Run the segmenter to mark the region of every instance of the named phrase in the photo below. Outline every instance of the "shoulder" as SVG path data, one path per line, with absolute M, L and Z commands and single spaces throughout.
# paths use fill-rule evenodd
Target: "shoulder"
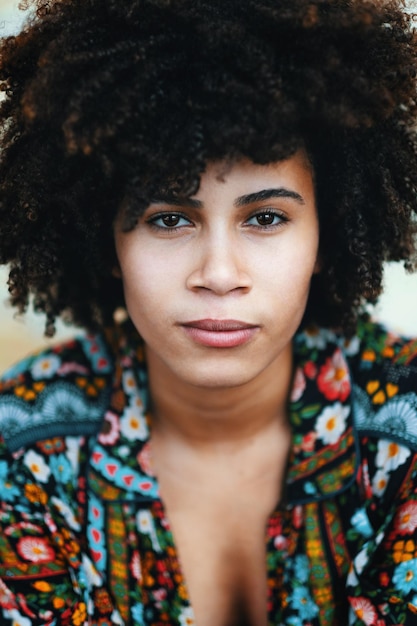
M 388 330 L 382 325 L 367 321 L 359 324 L 357 336 L 348 342 L 344 342 L 344 349 L 351 375 L 355 424 L 359 434 L 388 439 L 417 451 L 417 339 L 406 337 Z
M 102 419 L 108 400 L 113 368 L 112 361 L 104 339 L 101 335 L 87 335 L 53 347 L 28 357 L 5 372 L 0 379 L 0 432 L 11 452 L 41 439 L 65 436 L 87 435 L 96 433 Z

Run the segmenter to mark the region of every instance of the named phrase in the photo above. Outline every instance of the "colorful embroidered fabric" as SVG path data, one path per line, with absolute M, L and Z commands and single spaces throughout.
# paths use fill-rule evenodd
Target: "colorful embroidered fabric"
M 150 465 L 147 384 L 142 344 L 131 328 L 117 328 L 104 337 L 83 338 L 35 356 L 7 373 L 0 385 L 0 500 L 0 623 L 5 626 L 191 625 L 195 623 L 172 534 Z M 270 516 L 266 530 L 268 590 L 267 607 L 270 626 L 319 626 L 417 624 L 417 342 L 403 340 L 365 321 L 349 344 L 330 331 L 308 331 L 296 337 L 294 348 L 296 368 L 290 406 L 293 442 L 283 503 Z

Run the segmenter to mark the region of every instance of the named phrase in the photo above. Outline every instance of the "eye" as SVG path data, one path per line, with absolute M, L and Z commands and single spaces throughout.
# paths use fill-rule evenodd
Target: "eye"
M 160 229 L 167 230 L 173 230 L 182 227 L 191 225 L 191 221 L 179 213 L 159 213 L 161 214 L 154 215 L 147 220 L 149 224 L 153 227 Z
M 285 215 L 271 210 L 264 210 L 266 211 L 259 212 L 253 215 L 247 220 L 247 224 L 261 228 L 269 228 L 278 226 L 284 223 L 288 220 Z

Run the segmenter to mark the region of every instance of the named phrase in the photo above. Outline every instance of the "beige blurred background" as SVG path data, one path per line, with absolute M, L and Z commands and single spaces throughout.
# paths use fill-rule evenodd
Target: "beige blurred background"
M 48 342 L 43 336 L 43 319 L 29 312 L 24 318 L 17 318 L 12 310 L 7 304 L 7 272 L 5 268 L 0 268 L 0 372 L 18 360 L 32 351 L 45 346 Z M 417 275 L 408 276 L 400 265 L 392 264 L 386 268 L 385 282 L 386 290 L 375 312 L 376 316 L 397 330 L 410 334 L 417 334 Z M 18 2 L 14 0 L 0 0 L 0 37 L 17 31 L 24 15 L 17 8 Z M 65 328 L 61 324 L 53 341 L 59 341 L 75 332 L 80 332 Z

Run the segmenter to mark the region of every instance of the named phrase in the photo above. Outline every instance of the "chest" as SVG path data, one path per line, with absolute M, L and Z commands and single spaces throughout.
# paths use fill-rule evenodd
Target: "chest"
M 350 559 L 340 533 L 333 509 L 321 506 L 286 508 L 269 515 L 271 508 L 264 490 L 260 489 L 257 508 L 253 494 L 229 502 L 210 499 L 207 494 L 183 493 L 181 500 L 161 490 L 164 506 L 160 500 L 150 502 L 111 500 L 101 510 L 93 494 L 89 494 L 90 509 L 88 530 L 89 548 L 126 623 L 143 624 L 137 616 L 146 615 L 147 626 L 168 622 L 173 625 L 187 624 L 229 626 L 260 626 L 285 623 L 285 619 L 306 618 L 315 624 L 320 610 L 331 617 L 339 600 L 331 593 L 334 564 L 328 561 L 325 555 L 334 554 L 343 567 L 342 578 L 347 574 Z M 106 546 L 102 551 L 98 542 L 104 528 L 108 529 Z M 336 624 L 330 617 L 323 622 L 327 626 Z M 325 547 L 325 537 L 332 539 L 332 546 Z M 347 517 L 347 511 L 341 511 L 343 519 Z
M 186 485 L 171 475 L 162 473 L 160 477 L 161 491 L 175 543 L 181 569 L 186 581 L 190 601 L 195 613 L 196 623 L 200 626 L 267 626 L 267 590 L 266 543 L 268 519 L 280 497 L 280 486 L 276 475 L 233 488 L 226 480 L 207 481 L 201 480 L 196 484 Z

